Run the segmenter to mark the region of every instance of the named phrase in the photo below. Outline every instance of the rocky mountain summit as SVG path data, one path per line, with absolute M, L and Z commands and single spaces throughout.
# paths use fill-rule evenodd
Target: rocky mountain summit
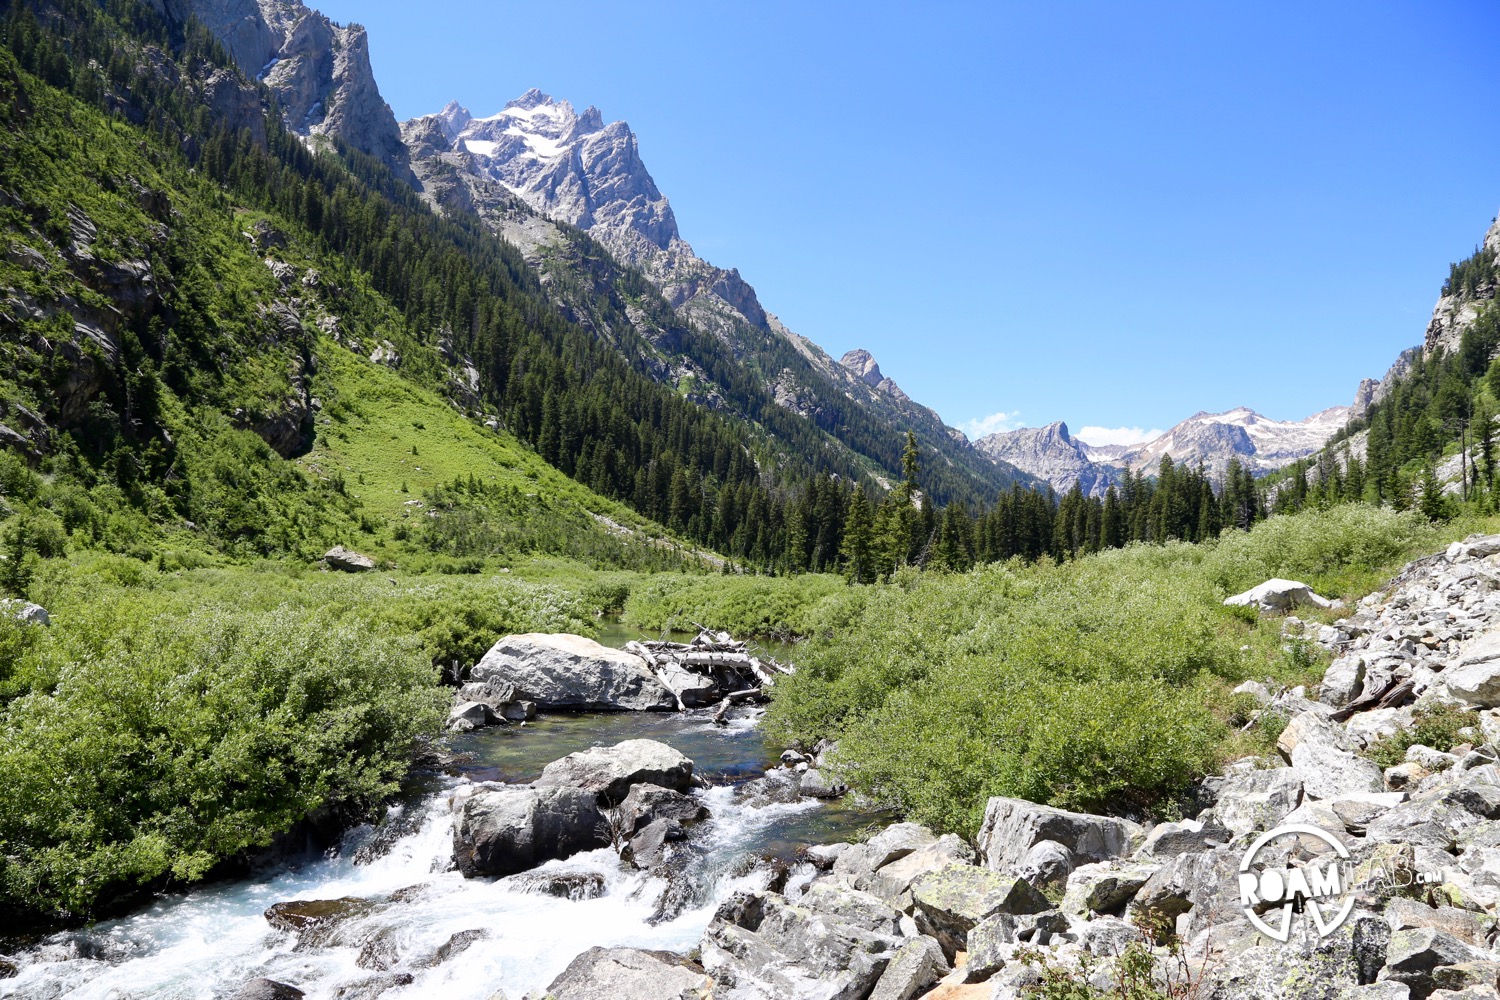
M 909 401 L 908 397 L 893 380 L 883 374 L 874 358 L 868 350 L 856 349 L 845 353 L 840 360 L 840 364 L 854 374 L 859 381 L 872 388 L 903 401 Z
M 475 179 L 490 182 L 550 219 L 584 230 L 610 250 L 622 262 L 640 269 L 661 289 L 673 306 L 723 337 L 736 319 L 765 330 L 768 319 L 753 290 L 734 269 L 716 268 L 699 258 L 681 237 L 673 211 L 641 159 L 637 137 L 624 121 L 605 123 L 599 109 L 590 105 L 580 115 L 570 103 L 532 89 L 490 116 L 478 118 L 454 101 L 438 113 L 403 122 L 402 133 L 418 159 L 439 157 Z
M 1319 412 L 1301 421 L 1276 421 L 1243 406 L 1221 413 L 1198 412 L 1153 440 L 1140 445 L 1096 447 L 1070 436 L 1066 424 L 1058 421 L 1041 428 L 1025 428 L 988 435 L 975 442 L 976 448 L 993 459 L 1005 462 L 1048 482 L 1060 492 L 1069 490 L 1076 482 L 1087 496 L 1102 496 L 1111 485 L 1117 485 L 1128 470 L 1153 474 L 1163 456 L 1170 456 L 1176 463 L 1203 467 L 1221 476 L 1232 457 L 1256 474 L 1270 472 L 1315 452 L 1350 419 L 1351 407 L 1337 406 Z
M 182 20 L 190 13 L 215 34 L 246 76 L 264 83 L 274 94 L 289 127 L 305 137 L 333 136 L 383 161 L 400 174 L 407 174 L 407 154 L 393 113 L 380 94 L 371 68 L 366 30 L 357 24 L 342 26 L 296 0 L 162 0 Z
M 1026 476 L 979 456 L 959 430 L 946 426 L 936 412 L 911 400 L 865 351 L 851 351 L 838 361 L 810 339 L 791 330 L 761 304 L 755 291 L 734 268 L 721 268 L 702 260 L 682 237 L 673 210 L 641 159 L 638 138 L 624 121 L 609 122 L 592 106 L 578 112 L 572 104 L 532 89 L 487 117 L 478 117 L 456 102 L 400 125 L 417 183 L 425 199 L 445 212 L 475 215 L 522 251 L 568 317 L 623 345 L 618 319 L 600 310 L 600 299 L 614 298 L 644 277 L 670 311 L 664 315 L 647 302 L 622 299 L 617 305 L 632 330 L 656 350 L 646 361 L 656 376 L 707 407 L 724 410 L 735 405 L 719 374 L 681 327 L 715 338 L 779 407 L 812 421 L 868 458 L 874 430 L 887 452 L 909 429 L 944 458 L 932 470 L 985 482 L 982 494 Z M 900 446 L 879 462 L 892 474 Z
M 1007 462 L 1044 480 L 1061 493 L 1069 490 L 1076 484 L 1086 496 L 1102 497 L 1111 485 L 1118 485 L 1126 467 L 1122 456 L 1100 456 L 1091 446 L 1071 436 L 1065 423 L 1058 421 L 1039 428 L 1023 428 L 1013 431 L 996 433 L 980 438 L 975 444 L 980 451 L 995 460 Z

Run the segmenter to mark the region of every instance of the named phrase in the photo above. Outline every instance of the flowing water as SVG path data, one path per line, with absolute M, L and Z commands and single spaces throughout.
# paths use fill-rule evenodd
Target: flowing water
M 14 978 L 0 980 L 0 997 L 196 1000 L 230 996 L 249 979 L 265 976 L 296 985 L 313 998 L 382 996 L 485 1000 L 500 990 L 512 1000 L 537 995 L 579 953 L 593 946 L 630 946 L 685 952 L 695 947 L 718 902 L 737 889 L 764 886 L 771 876 L 765 858 L 791 859 L 801 845 L 848 838 L 876 818 L 854 806 L 765 794 L 765 783 L 753 781 L 774 757 L 750 715 L 716 728 L 703 715 L 622 714 L 545 717 L 525 726 L 493 727 L 453 739 L 454 748 L 468 757 L 455 773 L 429 777 L 376 828 L 355 829 L 327 854 L 281 864 L 255 877 L 207 886 L 165 899 L 128 917 L 50 936 L 8 959 L 21 968 Z M 544 865 L 538 872 L 567 872 L 603 884 L 603 894 L 591 899 L 561 898 L 536 891 L 534 879 L 465 879 L 452 869 L 453 793 L 474 780 L 529 781 L 549 762 L 572 751 L 632 738 L 658 738 L 690 756 L 710 786 L 696 793 L 712 813 L 677 850 L 670 875 L 636 872 L 606 848 Z M 275 902 L 353 898 L 350 916 L 319 937 L 274 930 L 262 914 Z M 394 974 L 411 975 L 412 982 L 380 992 L 378 979 Z M 380 955 L 391 972 L 374 971 L 371 955 Z

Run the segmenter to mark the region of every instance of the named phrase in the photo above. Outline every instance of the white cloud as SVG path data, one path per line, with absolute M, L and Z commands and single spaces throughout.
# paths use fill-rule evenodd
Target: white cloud
M 1014 430 L 1024 426 L 1024 422 L 1020 418 L 1020 411 L 1001 411 L 984 417 L 972 419 L 956 425 L 972 440 L 994 433 Z
M 1157 429 L 1143 429 L 1139 427 L 1124 427 L 1110 428 L 1094 426 L 1085 426 L 1073 434 L 1074 437 L 1094 446 L 1125 445 L 1133 445 L 1148 442 L 1162 435 L 1164 431 Z

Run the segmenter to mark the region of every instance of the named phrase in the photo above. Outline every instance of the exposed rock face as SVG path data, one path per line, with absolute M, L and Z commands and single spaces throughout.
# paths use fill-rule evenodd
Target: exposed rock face
M 482 875 L 508 875 L 525 871 L 547 860 L 564 859 L 578 853 L 610 845 L 607 830 L 594 793 L 575 787 L 502 787 L 480 790 L 467 799 L 454 829 L 454 853 L 458 868 L 467 878 Z
M 516 698 L 534 702 L 537 708 L 599 711 L 622 710 L 674 711 L 677 707 L 676 697 L 650 672 L 643 659 L 633 654 L 605 647 L 591 639 L 569 634 L 535 634 L 508 635 L 497 642 L 471 671 L 471 678 L 475 683 L 510 686 Z
M 856 349 L 845 353 L 840 360 L 841 365 L 852 372 L 859 381 L 872 388 L 903 401 L 910 399 L 894 381 L 884 375 L 870 352 L 863 349 Z
M 303 135 L 336 137 L 384 162 L 402 176 L 409 176 L 408 156 L 396 119 L 380 94 L 370 66 L 366 30 L 358 25 L 341 26 L 296 0 L 191 0 L 192 11 L 223 43 L 245 76 L 260 80 L 275 93 L 289 127 Z
M 601 312 L 597 299 L 617 295 L 621 279 L 635 280 L 618 265 L 637 268 L 659 292 L 665 311 L 622 301 L 621 310 L 636 333 L 658 350 L 645 359 L 655 379 L 673 384 L 689 398 L 711 409 L 730 405 L 688 342 L 689 329 L 719 339 L 747 366 L 758 369 L 768 398 L 837 437 L 846 432 L 850 406 L 891 428 L 891 440 L 910 427 L 927 447 L 975 477 L 1007 487 L 1019 475 L 975 453 L 966 439 L 931 410 L 912 401 L 883 373 L 871 381 L 860 352 L 851 352 L 857 372 L 838 362 L 812 341 L 793 332 L 762 307 L 754 290 L 734 268 L 719 268 L 699 258 L 679 232 L 673 211 L 642 161 L 636 137 L 624 122 L 606 123 L 596 107 L 577 112 L 572 105 L 532 89 L 491 117 L 477 118 L 454 101 L 440 112 L 405 121 L 401 127 L 422 195 L 448 212 L 473 213 L 518 247 L 550 288 L 565 315 L 606 339 L 615 340 L 617 317 Z M 571 228 L 580 227 L 614 258 L 604 259 Z M 850 444 L 869 458 L 869 439 Z M 892 453 L 878 458 L 895 475 Z M 592 302 L 569 289 L 588 288 Z
M 591 105 L 580 114 L 569 104 L 534 89 L 507 104 L 497 115 L 477 119 L 455 102 L 436 115 L 410 120 L 402 127 L 407 142 L 422 153 L 432 154 L 441 134 L 461 163 L 475 176 L 495 183 L 548 217 L 586 230 L 624 262 L 640 267 L 662 289 L 671 304 L 722 334 L 728 321 L 737 318 L 764 329 L 767 318 L 752 289 L 735 271 L 716 268 L 699 259 L 679 234 L 673 211 L 641 160 L 636 136 L 624 122 L 605 123 L 599 110 Z
M 1467 294 L 1455 292 L 1440 296 L 1425 332 L 1422 350 L 1425 358 L 1431 359 L 1438 350 L 1450 353 L 1458 349 L 1464 332 L 1473 325 L 1484 305 L 1495 297 L 1496 285 L 1490 280 Z M 1481 249 L 1500 254 L 1500 219 L 1495 219 L 1485 235 Z
M 1059 491 L 1067 491 L 1076 484 L 1086 496 L 1103 497 L 1111 485 L 1118 485 L 1125 470 L 1123 465 L 1099 461 L 1092 457 L 1089 446 L 1071 436 L 1065 423 L 1059 421 L 1040 428 L 1026 428 L 984 436 L 975 442 L 976 448 L 992 459 L 1009 463 L 1046 481 Z
M 562 1000 L 674 1000 L 703 985 L 706 978 L 701 967 L 673 953 L 626 948 L 595 947 L 579 955 L 548 987 L 547 995 Z

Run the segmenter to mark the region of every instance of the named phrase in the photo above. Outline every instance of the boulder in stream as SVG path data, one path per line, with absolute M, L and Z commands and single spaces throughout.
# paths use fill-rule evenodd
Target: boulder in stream
M 355 897 L 343 897 L 335 899 L 313 900 L 295 900 L 276 903 L 264 911 L 264 917 L 273 928 L 295 932 L 302 942 L 309 944 L 326 944 L 339 925 L 351 919 L 366 915 L 374 909 L 374 904 L 368 900 Z
M 553 634 L 533 633 L 506 636 L 494 644 L 470 673 L 471 682 L 493 686 L 510 685 L 517 699 L 531 701 L 540 710 L 608 711 L 623 710 L 675 711 L 678 707 L 677 697 L 654 676 L 643 659 L 632 653 L 607 647 L 591 639 L 564 633 Z
M 610 845 L 609 834 L 594 793 L 575 787 L 497 787 L 476 792 L 465 801 L 453 834 L 455 862 L 464 876 L 509 875 L 531 869 L 541 863 Z
M 287 984 L 263 977 L 247 982 L 230 1000 L 298 1000 L 305 995 L 303 991 Z
M 597 796 L 600 803 L 613 804 L 625 800 L 632 786 L 640 784 L 656 785 L 684 793 L 691 787 L 694 767 L 693 761 L 675 749 L 661 742 L 643 739 L 625 740 L 611 747 L 594 747 L 570 754 L 546 766 L 536 785 L 540 787 L 564 787 L 587 790 Z

